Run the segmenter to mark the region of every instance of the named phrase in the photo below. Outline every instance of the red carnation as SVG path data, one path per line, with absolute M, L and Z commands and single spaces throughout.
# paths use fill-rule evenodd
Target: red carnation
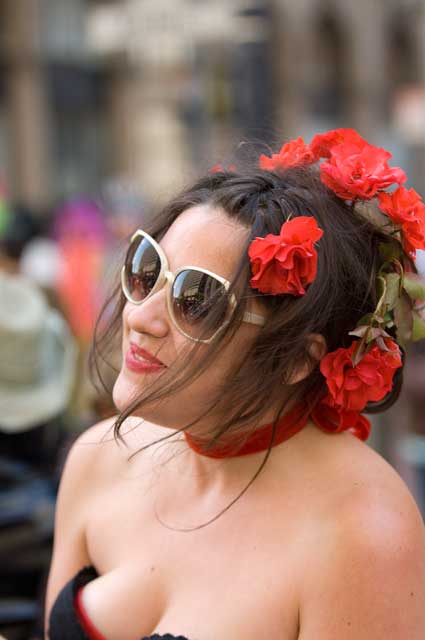
M 415 254 L 415 249 L 425 249 L 425 205 L 422 201 L 420 196 L 413 188 L 409 190 L 404 187 L 399 187 L 396 191 L 390 194 L 384 193 L 379 193 L 379 201 L 380 209 L 392 219 L 396 224 L 400 225 L 404 238 L 404 248 L 413 258 Z
M 330 159 L 321 164 L 321 178 L 323 183 L 336 193 L 338 197 L 348 200 L 353 200 L 357 198 L 368 200 L 372 198 L 381 190 L 395 183 L 401 184 L 408 178 L 401 168 L 388 166 L 387 161 L 391 158 L 391 154 L 383 149 L 369 144 L 363 141 L 359 142 L 350 141 L 335 145 L 330 150 Z
M 362 440 L 367 440 L 371 430 L 371 425 L 369 420 L 356 411 L 350 411 L 336 408 L 332 398 L 329 394 L 315 406 L 311 414 L 312 419 L 318 427 L 324 431 L 331 433 L 339 433 L 343 431 L 350 431 L 357 437 Z
M 402 365 L 399 346 L 392 340 L 387 338 L 385 344 L 389 351 L 381 350 L 376 344 L 363 356 L 358 364 L 354 366 L 352 360 L 354 351 L 359 341 L 355 341 L 347 348 L 341 348 L 326 355 L 320 363 L 320 370 L 326 378 L 328 389 L 336 408 L 351 411 L 362 411 L 368 402 L 382 400 L 391 389 L 395 370 Z
M 259 164 L 260 168 L 270 171 L 283 170 L 290 167 L 309 164 L 315 162 L 315 158 L 312 153 L 309 146 L 306 145 L 302 137 L 298 137 L 297 139 L 284 144 L 278 154 L 273 154 L 271 158 L 263 154 L 259 157 Z
M 341 129 L 332 130 L 322 134 L 318 134 L 315 136 L 310 144 L 310 149 L 316 160 L 323 158 L 330 158 L 332 150 L 335 146 L 344 143 L 353 143 L 359 146 L 368 144 L 354 129 L 346 128 L 339 128 Z
M 316 220 L 312 217 L 300 216 L 284 223 L 281 228 L 280 235 L 269 234 L 264 238 L 256 238 L 251 244 L 248 252 L 251 260 L 251 267 L 253 276 L 250 281 L 251 286 L 264 293 L 301 295 L 305 293 L 305 286 L 309 284 L 315 279 L 317 270 L 317 253 L 313 245 L 323 235 L 323 231 L 318 228 Z

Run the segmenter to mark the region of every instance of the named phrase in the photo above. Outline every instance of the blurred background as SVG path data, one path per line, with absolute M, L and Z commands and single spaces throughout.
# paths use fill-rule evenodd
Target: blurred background
M 317 132 L 341 126 L 355 128 L 372 143 L 392 151 L 394 165 L 401 165 L 409 174 L 409 185 L 425 194 L 425 0 L 147 0 L 0 0 L 0 630 L 10 638 L 42 638 L 40 624 L 46 573 L 50 556 L 55 496 L 65 454 L 78 433 L 113 410 L 108 398 L 97 395 L 88 380 L 85 361 L 96 315 L 111 287 L 125 241 L 142 220 L 195 175 L 219 163 L 226 165 L 242 143 L 279 143 L 301 135 L 308 141 Z M 425 514 L 425 346 L 418 344 L 408 352 L 404 389 L 396 407 L 372 419 L 376 426 L 370 443 L 400 471 Z M 18 328 L 38 363 L 41 346 L 50 340 L 51 350 L 31 379 L 11 370 L 10 362 L 17 357 L 16 337 Z M 46 412 L 41 398 L 54 378 L 60 400 Z M 34 291 L 23 291 L 19 273 L 33 281 Z M 424 252 L 418 252 L 418 270 L 425 272 Z M 12 276 L 13 286 L 1 281 L 1 274 Z M 17 329 L 19 308 L 27 318 Z M 56 326 L 47 337 L 43 332 L 46 325 Z M 43 384 L 35 378 L 43 370 Z

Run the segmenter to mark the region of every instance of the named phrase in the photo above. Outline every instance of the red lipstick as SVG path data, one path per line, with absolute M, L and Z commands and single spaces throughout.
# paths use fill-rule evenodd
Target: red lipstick
M 156 358 L 150 353 L 144 349 L 133 343 L 131 343 L 125 357 L 125 363 L 128 369 L 137 373 L 152 373 L 160 370 L 166 368 L 166 365 Z

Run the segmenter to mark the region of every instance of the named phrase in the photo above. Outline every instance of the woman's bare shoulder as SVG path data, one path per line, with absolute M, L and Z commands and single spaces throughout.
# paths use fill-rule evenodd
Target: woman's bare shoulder
M 376 452 L 362 443 L 350 442 L 349 437 L 334 447 L 328 458 L 328 480 L 324 482 L 329 492 L 322 502 L 322 517 L 316 521 L 314 552 L 309 552 L 309 571 L 303 575 L 301 610 L 304 623 L 300 638 L 346 637 L 352 639 L 389 637 L 399 640 L 406 638 L 419 639 L 425 627 L 425 612 L 422 605 L 425 600 L 425 528 L 421 515 L 409 490 L 396 471 Z
M 111 463 L 115 465 L 125 465 L 131 455 L 161 438 L 170 434 L 169 430 L 144 420 L 136 416 L 129 416 L 122 424 L 117 432 L 115 432 L 115 424 L 118 416 L 114 416 L 105 420 L 96 423 L 81 433 L 76 439 L 69 452 L 68 457 L 75 461 L 75 465 L 82 468 L 88 466 L 92 472 L 96 469 L 100 472 L 111 470 Z M 71 465 L 71 460 L 66 462 Z
M 352 549 L 358 548 L 365 552 L 367 546 L 372 550 L 376 545 L 380 550 L 394 548 L 403 541 L 403 545 L 417 542 L 425 550 L 425 529 L 423 520 L 416 503 L 408 487 L 397 471 L 378 453 L 369 447 L 365 447 L 364 451 L 356 460 L 347 460 L 339 476 L 340 486 L 335 496 L 334 511 L 334 529 L 337 534 L 336 541 Z
M 396 508 L 401 503 L 409 504 L 415 509 L 414 501 L 406 484 L 394 467 L 378 452 L 367 443 L 361 441 L 349 433 L 343 433 L 335 435 L 324 433 L 313 427 L 308 433 L 301 454 L 305 462 L 306 476 L 310 481 L 314 478 L 317 491 L 321 493 L 325 504 L 328 498 L 330 508 L 341 514 L 341 509 L 349 505 L 348 513 L 354 508 L 356 503 L 360 507 L 371 500 Z
M 342 527 L 353 535 L 367 528 L 372 532 L 376 526 L 382 537 L 383 527 L 387 533 L 392 525 L 395 529 L 399 523 L 401 528 L 410 526 L 414 530 L 424 531 L 422 519 L 414 499 L 408 487 L 395 468 L 379 453 L 367 444 L 359 441 L 348 433 L 343 438 L 329 439 L 330 449 L 327 459 L 323 456 L 323 462 L 320 467 L 322 477 L 328 476 L 323 481 L 328 490 L 328 503 L 324 497 L 324 504 L 329 508 L 330 522 L 334 519 L 337 528 Z

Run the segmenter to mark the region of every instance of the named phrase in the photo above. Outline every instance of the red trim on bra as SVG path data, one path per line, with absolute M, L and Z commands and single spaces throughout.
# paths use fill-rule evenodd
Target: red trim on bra
M 82 628 L 88 637 L 92 640 L 106 640 L 104 636 L 99 632 L 93 624 L 89 617 L 82 601 L 82 592 L 85 587 L 80 587 L 75 597 L 74 604 L 75 610 L 80 624 Z

